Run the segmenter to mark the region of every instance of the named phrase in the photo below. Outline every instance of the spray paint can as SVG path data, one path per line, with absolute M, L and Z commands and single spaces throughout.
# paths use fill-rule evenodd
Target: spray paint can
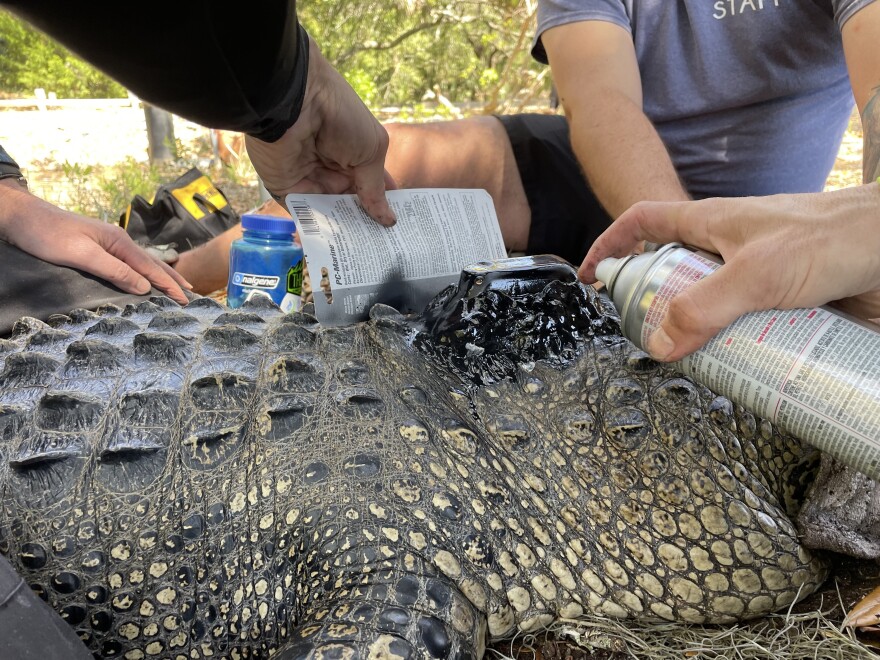
M 875 326 L 826 307 L 809 309 L 775 310 L 746 314 L 715 336 L 704 348 L 672 365 L 686 375 L 874 479 L 880 479 L 880 334 Z M 655 251 L 620 259 L 608 258 L 597 265 L 597 278 L 606 284 L 608 293 L 620 314 L 624 334 L 641 348 L 665 315 L 670 300 L 679 292 L 716 270 L 722 264 L 718 256 L 670 243 Z

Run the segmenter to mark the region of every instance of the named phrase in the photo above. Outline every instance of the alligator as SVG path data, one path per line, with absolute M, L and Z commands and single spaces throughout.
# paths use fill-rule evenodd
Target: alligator
M 0 550 L 29 585 L 68 622 L 97 658 L 481 658 L 488 643 L 546 629 L 558 620 L 595 615 L 645 621 L 724 624 L 767 615 L 814 591 L 827 575 L 826 561 L 802 546 L 792 521 L 817 462 L 816 451 L 647 356 L 621 335 L 618 318 L 607 299 L 577 282 L 574 271 L 533 260 L 506 273 L 496 266 L 468 269 L 419 316 L 406 316 L 387 306 L 374 305 L 369 320 L 351 327 L 322 327 L 309 312 L 285 314 L 259 297 L 236 311 L 205 297 L 182 307 L 166 298 L 53 316 L 47 323 L 24 317 L 0 344 Z

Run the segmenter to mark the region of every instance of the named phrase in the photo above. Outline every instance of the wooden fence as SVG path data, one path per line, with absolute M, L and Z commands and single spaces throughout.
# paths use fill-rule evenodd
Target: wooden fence
M 33 98 L 0 99 L 0 110 L 24 110 L 35 108 L 41 111 L 45 111 L 51 108 L 66 109 L 96 109 L 129 107 L 140 110 L 141 104 L 140 99 L 131 93 L 127 98 L 99 99 L 58 99 L 54 92 L 46 93 L 44 89 L 37 88 Z

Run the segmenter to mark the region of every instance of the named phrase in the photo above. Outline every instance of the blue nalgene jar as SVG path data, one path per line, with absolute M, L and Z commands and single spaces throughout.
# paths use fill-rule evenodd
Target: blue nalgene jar
M 230 307 L 236 308 L 257 296 L 268 296 L 285 312 L 300 310 L 303 272 L 303 250 L 293 241 L 293 235 L 296 230 L 295 222 L 290 219 L 259 215 L 243 215 L 241 221 L 243 236 L 231 244 L 229 276 L 227 292 L 227 302 Z

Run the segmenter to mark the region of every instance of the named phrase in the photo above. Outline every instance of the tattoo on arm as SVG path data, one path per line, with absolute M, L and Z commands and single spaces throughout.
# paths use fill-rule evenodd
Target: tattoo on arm
M 863 136 L 863 177 L 865 183 L 874 182 L 880 175 L 880 86 L 874 88 L 871 96 L 865 106 L 862 114 Z

